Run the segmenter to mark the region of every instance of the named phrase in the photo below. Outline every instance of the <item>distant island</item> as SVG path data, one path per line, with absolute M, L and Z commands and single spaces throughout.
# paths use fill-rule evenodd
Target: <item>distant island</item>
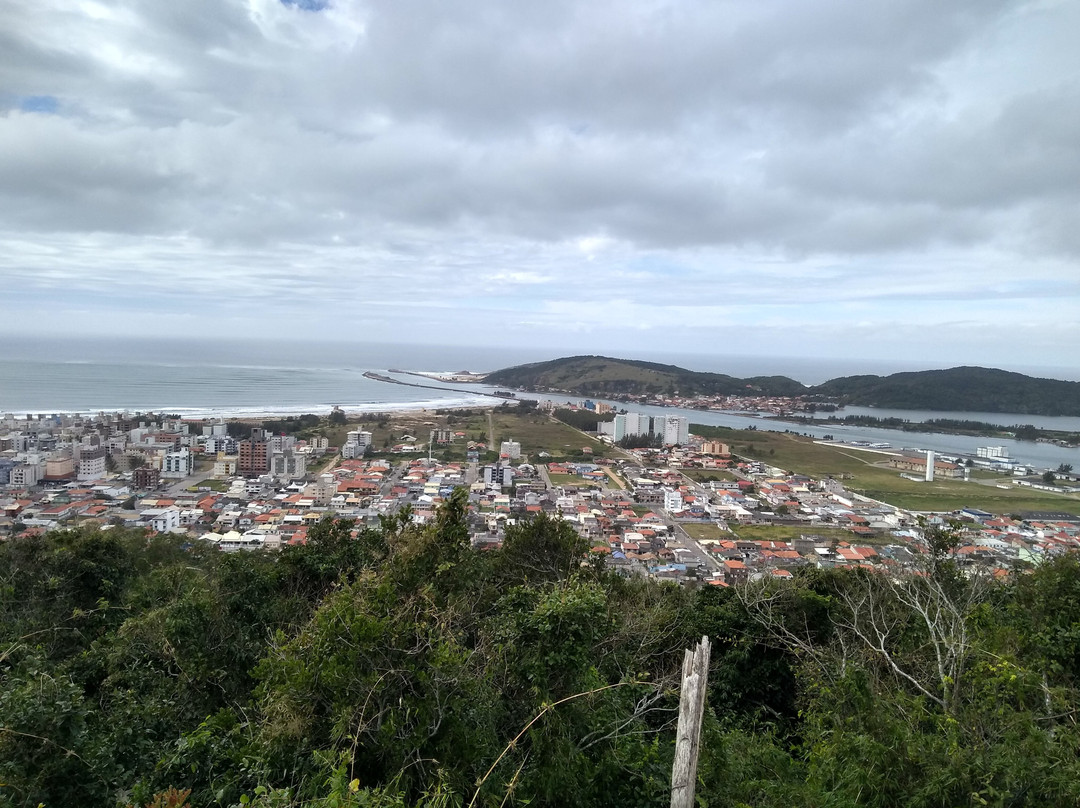
M 1080 416 L 1080 382 L 1038 378 L 999 369 L 972 367 L 897 373 L 886 376 L 862 375 L 836 378 L 811 387 L 784 376 L 761 376 L 739 378 L 723 374 L 693 371 L 672 365 L 599 356 L 574 356 L 502 369 L 486 375 L 484 383 L 535 392 L 555 392 L 586 396 L 621 398 L 690 398 L 714 396 L 741 397 L 782 397 L 800 400 L 799 409 L 852 405 L 887 408 L 950 411 L 974 411 L 1053 416 Z

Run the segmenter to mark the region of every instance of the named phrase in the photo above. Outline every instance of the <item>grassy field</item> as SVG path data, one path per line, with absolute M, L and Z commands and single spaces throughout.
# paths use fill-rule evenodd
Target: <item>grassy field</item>
M 230 485 L 228 481 L 215 479 L 208 479 L 203 481 L 197 486 L 191 487 L 186 490 L 193 493 L 198 493 L 200 487 L 206 487 L 216 492 L 225 492 L 229 490 Z
M 514 440 L 520 443 L 523 455 L 529 455 L 532 461 L 540 451 L 546 451 L 555 457 L 580 457 L 585 461 L 589 457 L 578 454 L 585 447 L 593 449 L 593 457 L 603 457 L 607 449 L 601 442 L 541 413 L 520 416 L 510 413 L 501 413 L 496 410 L 492 415 L 496 449 L 502 440 Z
M 803 535 L 811 535 L 820 536 L 838 541 L 858 542 L 864 544 L 880 543 L 871 538 L 867 539 L 855 537 L 851 532 L 840 528 L 830 527 L 824 527 L 776 525 L 732 525 L 732 530 L 739 539 L 750 541 L 779 541 L 788 542 Z M 895 543 L 895 539 L 889 539 L 886 543 Z
M 620 475 L 614 471 L 611 467 L 604 467 L 604 470 L 608 476 L 612 487 L 624 490 L 626 489 L 626 484 Z
M 1080 498 L 1075 495 L 1059 495 L 1017 488 L 1006 490 L 972 481 L 940 479 L 930 483 L 912 481 L 901 477 L 897 471 L 886 466 L 887 457 L 850 448 L 816 444 L 810 439 L 791 434 L 756 431 L 736 431 L 731 434 L 732 451 L 742 456 L 762 461 L 781 468 L 818 477 L 830 474 L 835 477 L 843 476 L 845 486 L 856 492 L 906 509 L 922 511 L 948 511 L 970 506 L 1005 515 L 1023 510 L 1057 510 L 1080 515 Z
M 571 474 L 553 473 L 549 472 L 549 477 L 551 481 L 552 485 L 558 486 L 567 485 L 577 485 L 586 483 L 585 479 L 575 474 Z
M 681 527 L 694 539 L 706 539 L 789 542 L 803 535 L 811 535 L 820 536 L 838 541 L 858 542 L 864 544 L 882 543 L 884 540 L 867 539 L 857 538 L 850 532 L 839 528 L 816 528 L 808 526 L 766 525 L 730 525 L 730 530 L 725 530 L 712 523 L 690 524 L 682 523 Z
M 707 539 L 724 539 L 731 540 L 735 538 L 730 531 L 723 530 L 714 523 L 681 523 L 681 526 L 691 538 L 698 540 Z

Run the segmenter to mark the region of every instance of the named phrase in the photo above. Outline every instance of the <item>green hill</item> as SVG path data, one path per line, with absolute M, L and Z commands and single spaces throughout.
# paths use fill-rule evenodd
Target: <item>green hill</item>
M 1080 383 L 1034 377 L 996 369 L 970 367 L 898 373 L 887 376 L 865 375 L 840 377 L 811 388 L 785 376 L 738 378 L 723 374 L 692 371 L 671 365 L 598 356 L 575 356 L 511 367 L 486 375 L 485 383 L 531 391 L 560 392 L 585 396 L 658 395 L 767 395 L 788 396 L 811 395 L 842 404 L 907 409 L 998 412 L 1055 416 L 1080 416 Z
M 836 378 L 815 387 L 810 392 L 839 401 L 843 404 L 910 409 L 999 412 L 1055 416 L 1080 416 L 1080 383 L 1027 376 L 1019 373 L 978 367 L 957 367 L 952 369 L 898 373 L 883 377 L 867 375 Z
M 671 365 L 598 356 L 577 356 L 513 367 L 493 372 L 484 379 L 487 384 L 537 391 L 556 391 L 589 396 L 614 396 L 630 394 L 673 395 L 800 395 L 809 392 L 803 384 L 783 376 L 757 377 L 742 379 L 722 374 L 692 371 Z

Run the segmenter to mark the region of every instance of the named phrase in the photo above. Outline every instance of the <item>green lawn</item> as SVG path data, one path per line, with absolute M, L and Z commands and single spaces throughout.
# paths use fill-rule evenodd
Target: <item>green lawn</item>
M 607 449 L 601 442 L 542 413 L 534 413 L 521 416 L 511 413 L 503 413 L 496 410 L 492 415 L 496 448 L 502 440 L 513 439 L 521 444 L 522 452 L 532 459 L 541 451 L 546 451 L 555 456 L 572 456 L 588 463 L 589 456 L 579 454 L 583 446 L 593 449 L 593 457 L 603 456 Z
M 731 532 L 721 529 L 714 523 L 681 523 L 681 526 L 690 537 L 698 540 L 705 539 L 724 539 L 731 540 L 735 538 Z
M 789 542 L 803 535 L 811 535 L 820 536 L 838 541 L 844 541 L 868 544 L 882 542 L 854 536 L 850 531 L 834 527 L 816 527 L 808 525 L 803 526 L 799 525 L 792 526 L 784 525 L 734 525 L 730 527 L 739 539 L 750 541 L 776 541 Z
M 199 493 L 199 487 L 206 487 L 216 492 L 225 492 L 229 490 L 230 485 L 228 481 L 215 479 L 209 479 L 202 481 L 198 486 L 185 489 L 189 492 L 194 493 Z
M 578 475 L 574 474 L 549 473 L 549 477 L 552 484 L 557 486 L 566 485 L 574 485 L 585 484 L 586 480 Z

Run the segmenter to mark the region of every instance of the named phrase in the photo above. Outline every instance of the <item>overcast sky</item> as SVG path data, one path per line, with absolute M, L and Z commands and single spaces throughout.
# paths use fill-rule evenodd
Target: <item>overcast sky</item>
M 966 363 L 1005 367 L 1080 366 L 1080 2 L 983 0 L 590 0 L 586 2 L 494 0 L 361 2 L 357 0 L 0 0 L 0 330 L 10 333 L 232 335 L 550 347 L 552 353 L 663 351 L 891 359 L 937 366 Z

